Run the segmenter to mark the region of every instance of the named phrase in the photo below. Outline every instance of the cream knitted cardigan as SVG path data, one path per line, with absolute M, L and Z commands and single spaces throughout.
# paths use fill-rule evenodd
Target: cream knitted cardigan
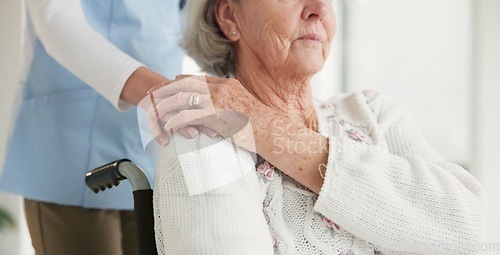
M 480 254 L 476 247 L 484 240 L 487 198 L 484 190 L 474 177 L 458 165 L 446 161 L 434 151 L 424 139 L 409 115 L 403 108 L 392 103 L 388 97 L 368 90 L 361 93 L 339 95 L 317 107 L 320 133 L 329 137 L 329 156 L 324 183 L 318 196 L 293 180 L 267 162 L 241 149 L 236 149 L 227 141 L 201 136 L 190 141 L 175 134 L 173 141 L 160 154 L 154 189 L 155 221 L 159 254 L 340 254 L 344 255 L 375 254 Z

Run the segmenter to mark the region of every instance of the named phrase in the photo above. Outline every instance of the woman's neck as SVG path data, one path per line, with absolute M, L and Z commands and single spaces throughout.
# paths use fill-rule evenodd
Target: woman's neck
M 310 129 L 317 130 L 317 119 L 314 107 L 310 83 L 310 77 L 291 77 L 287 74 L 282 74 L 279 70 L 269 71 L 262 68 L 257 70 L 248 64 L 243 66 L 238 66 L 236 77 L 247 90 L 258 100 L 266 105 L 284 113 L 284 115 L 291 119 L 302 123 Z

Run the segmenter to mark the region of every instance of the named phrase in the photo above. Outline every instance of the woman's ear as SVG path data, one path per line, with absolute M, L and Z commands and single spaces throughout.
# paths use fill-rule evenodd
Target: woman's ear
M 240 34 L 237 22 L 235 16 L 237 3 L 233 0 L 219 0 L 218 4 L 215 10 L 215 14 L 217 22 L 221 30 L 225 35 L 227 39 L 234 42 L 240 40 Z

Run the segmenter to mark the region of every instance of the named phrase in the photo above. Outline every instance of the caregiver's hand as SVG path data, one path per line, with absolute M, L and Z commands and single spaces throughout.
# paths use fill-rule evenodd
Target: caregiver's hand
M 148 118 L 150 128 L 157 142 L 165 147 L 170 142 L 169 135 L 164 128 L 164 126 L 169 119 L 183 109 L 182 107 L 177 108 L 177 104 L 171 101 L 182 100 L 182 95 L 180 94 L 175 98 L 170 97 L 167 101 L 165 97 L 168 93 L 163 93 L 166 87 L 175 85 L 180 82 L 179 78 L 174 80 L 166 80 L 153 87 L 147 92 L 147 96 L 141 99 L 137 106 L 143 110 L 146 111 Z M 187 138 L 193 138 L 197 136 L 200 131 L 205 134 L 212 137 L 217 136 L 216 132 L 202 126 L 198 127 L 193 126 L 186 126 L 177 130 L 178 133 Z
M 242 129 L 250 120 L 253 127 L 245 132 L 252 132 L 264 129 L 274 111 L 256 99 L 235 79 L 226 79 L 207 76 L 190 76 L 185 75 L 176 77 L 176 80 L 165 86 L 160 87 L 150 93 L 156 103 L 156 112 L 154 105 L 149 111 L 150 124 L 155 136 L 168 143 L 168 135 L 178 131 L 182 134 L 187 129 L 196 128 L 209 136 L 213 137 L 215 132 L 225 138 L 231 137 Z M 240 143 L 249 143 L 254 144 L 253 133 L 244 135 Z M 242 144 L 236 144 L 245 148 L 249 147 Z M 241 140 L 243 134 L 239 133 L 239 137 Z

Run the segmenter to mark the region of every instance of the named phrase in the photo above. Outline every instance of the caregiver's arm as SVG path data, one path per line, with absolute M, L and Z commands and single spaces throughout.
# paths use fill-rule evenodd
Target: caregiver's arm
M 128 109 L 131 104 L 137 105 L 151 87 L 167 79 L 147 68 L 141 63 L 126 54 L 89 26 L 83 12 L 80 0 L 26 0 L 27 8 L 34 25 L 35 32 L 48 53 L 62 65 L 92 87 L 120 110 Z

